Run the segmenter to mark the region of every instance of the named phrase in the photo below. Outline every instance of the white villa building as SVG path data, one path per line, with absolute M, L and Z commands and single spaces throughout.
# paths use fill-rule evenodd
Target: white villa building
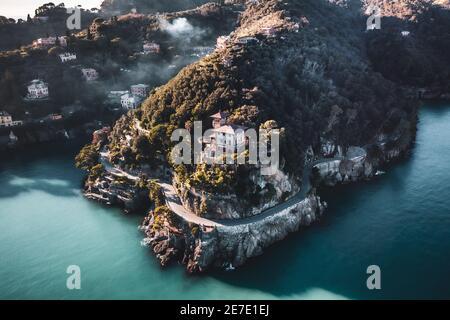
M 154 42 L 150 42 L 146 41 L 148 42 L 144 42 L 143 46 L 143 50 L 144 54 L 160 53 L 160 45 Z
M 44 48 L 55 45 L 58 38 L 59 42 L 59 45 L 62 47 L 66 47 L 67 45 L 67 38 L 64 36 L 60 36 L 62 37 L 55 37 L 39 38 L 33 41 L 32 46 L 38 48 Z
M 213 129 L 211 135 L 205 138 L 205 149 L 203 155 L 203 159 L 207 158 L 214 159 L 219 156 L 224 155 L 228 152 L 235 152 L 244 146 L 245 146 L 246 142 L 245 132 L 246 128 L 242 126 L 230 124 L 227 124 L 227 113 L 223 112 L 219 112 L 211 116 Z
M 78 59 L 77 58 L 76 54 L 67 52 L 59 55 L 62 63 L 65 63 L 71 61 Z
M 85 68 L 81 69 L 82 74 L 86 81 L 93 81 L 97 80 L 99 76 L 97 71 L 95 69 L 91 68 Z
M 8 113 L 5 111 L 0 111 L 0 127 L 13 127 L 22 125 L 24 123 L 21 121 L 13 121 L 12 116 Z
M 142 99 L 141 97 L 128 93 L 127 93 L 121 96 L 121 104 L 124 109 L 129 109 L 127 110 L 134 109 L 141 103 Z
M 143 84 L 138 84 L 136 85 L 132 85 L 131 88 L 131 94 L 136 96 L 143 97 L 143 98 L 147 97 L 150 89 L 149 85 Z
M 49 91 L 47 83 L 46 83 L 41 80 L 35 79 L 37 80 L 32 80 L 28 86 L 28 93 L 27 98 L 30 99 L 41 99 L 48 98 L 49 94 Z

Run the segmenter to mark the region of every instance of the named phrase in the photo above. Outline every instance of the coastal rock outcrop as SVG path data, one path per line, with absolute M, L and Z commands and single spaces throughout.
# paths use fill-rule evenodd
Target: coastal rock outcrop
M 197 190 L 193 187 L 188 188 L 175 178 L 175 183 L 184 206 L 196 214 L 205 218 L 218 219 L 238 219 L 257 215 L 283 201 L 287 195 L 294 194 L 299 191 L 300 188 L 298 179 L 288 175 L 279 170 L 276 171 L 274 175 L 266 176 L 260 174 L 259 170 L 255 170 L 250 177 L 254 184 L 258 186 L 261 190 L 270 190 L 260 194 L 258 203 L 251 205 L 244 203 L 237 194 L 233 193 L 226 194 L 210 193 L 203 190 Z
M 154 224 L 155 217 L 153 212 L 145 219 L 141 228 L 145 232 L 146 236 L 143 243 L 151 247 L 163 266 L 178 258 L 183 262 L 189 272 L 203 272 L 213 267 L 222 268 L 234 268 L 242 265 L 249 259 L 262 254 L 265 248 L 276 242 L 285 238 L 288 234 L 296 231 L 303 226 L 308 226 L 322 216 L 326 205 L 317 195 L 311 194 L 302 201 L 287 207 L 272 215 L 262 218 L 255 217 L 239 222 L 225 222 L 214 227 L 210 227 L 189 223 L 185 221 L 179 221 L 176 227 L 168 223 L 156 230 Z
M 190 272 L 201 272 L 213 267 L 232 269 L 261 254 L 267 247 L 303 226 L 309 225 L 320 218 L 326 207 L 313 188 L 320 184 L 333 185 L 371 178 L 383 165 L 408 153 L 415 137 L 417 101 L 407 96 L 404 89 L 374 70 L 362 46 L 355 46 L 356 39 L 364 42 L 367 34 L 355 27 L 346 10 L 324 1 L 268 1 L 248 2 L 236 30 L 218 41 L 219 49 L 183 70 L 167 84 L 156 89 L 137 111 L 130 113 L 126 121 L 118 122 L 112 132 L 107 146 L 112 156 L 112 162 L 125 168 L 161 167 L 172 173 L 174 186 L 181 201 L 173 211 L 169 203 L 156 205 L 142 225 L 147 238 L 142 242 L 151 247 L 163 266 L 175 260 L 182 262 Z M 192 134 L 195 130 L 195 121 L 211 124 L 211 117 L 225 122 L 222 112 L 229 114 L 230 124 L 257 129 L 280 129 L 280 171 L 268 178 L 255 175 L 256 165 L 194 164 L 190 163 L 176 164 L 171 160 L 172 134 L 176 128 L 184 128 Z M 313 184 L 308 186 L 311 170 Z M 365 18 L 353 11 L 355 18 Z M 170 196 L 178 199 L 175 191 Z

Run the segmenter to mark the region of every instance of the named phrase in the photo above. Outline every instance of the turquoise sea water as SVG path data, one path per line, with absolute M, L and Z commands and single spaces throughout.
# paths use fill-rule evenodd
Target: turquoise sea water
M 125 216 L 118 210 L 102 206 L 84 199 L 79 192 L 84 174 L 72 166 L 76 147 L 55 145 L 38 148 L 8 156 L 0 164 L 0 299 L 109 299 L 166 299 L 211 299 L 318 298 L 367 299 L 390 298 L 450 298 L 450 105 L 429 105 L 421 110 L 417 143 L 410 158 L 391 167 L 386 174 L 372 181 L 324 192 L 323 196 L 329 203 L 327 214 L 320 222 L 295 234 L 268 249 L 264 255 L 255 259 L 234 272 L 217 272 L 202 276 L 187 276 L 181 266 L 175 266 L 162 270 L 148 248 L 139 245 L 144 235 L 136 228 L 142 219 L 139 215 Z M 373 264 L 381 266 L 381 291 L 369 291 L 366 287 L 366 267 Z M 67 290 L 66 285 L 66 267 L 77 264 L 81 269 L 81 290 Z

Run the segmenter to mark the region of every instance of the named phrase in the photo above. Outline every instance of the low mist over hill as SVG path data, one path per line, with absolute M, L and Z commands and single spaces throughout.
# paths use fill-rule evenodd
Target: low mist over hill
M 135 9 L 141 13 L 167 12 L 184 10 L 193 8 L 200 5 L 210 2 L 214 2 L 215 1 L 199 0 L 172 0 L 168 1 L 164 0 L 104 0 L 100 8 L 106 13 L 126 13 L 133 9 Z M 217 0 L 216 3 L 223 3 L 224 1 Z

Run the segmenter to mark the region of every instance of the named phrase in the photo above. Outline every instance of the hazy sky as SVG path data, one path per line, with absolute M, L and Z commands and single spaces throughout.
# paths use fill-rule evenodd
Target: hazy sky
M 62 2 L 65 3 L 66 7 L 72 7 L 79 4 L 86 8 L 90 9 L 94 7 L 99 8 L 103 0 L 0 0 L 0 16 L 4 16 L 15 19 L 20 18 L 25 19 L 28 13 L 32 16 L 34 16 L 34 10 L 39 6 L 45 3 L 52 2 L 56 5 Z

